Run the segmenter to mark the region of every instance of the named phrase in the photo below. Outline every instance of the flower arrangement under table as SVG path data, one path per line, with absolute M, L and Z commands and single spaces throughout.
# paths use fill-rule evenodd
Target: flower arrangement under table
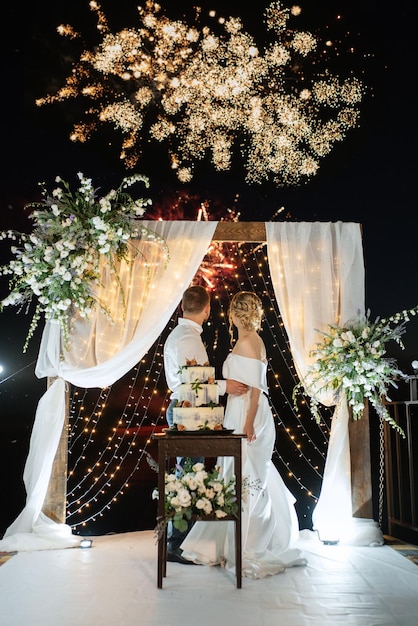
M 186 462 L 184 467 L 178 466 L 171 472 L 165 472 L 165 515 L 163 520 L 159 519 L 156 531 L 158 536 L 162 532 L 166 523 L 171 520 L 175 528 L 182 532 L 187 531 L 188 523 L 194 516 L 211 516 L 220 520 L 230 515 L 236 516 L 238 509 L 235 487 L 235 476 L 226 482 L 222 477 L 222 467 L 216 466 L 208 472 L 203 463 L 196 463 Z M 158 491 L 154 491 L 154 497 L 158 499 Z

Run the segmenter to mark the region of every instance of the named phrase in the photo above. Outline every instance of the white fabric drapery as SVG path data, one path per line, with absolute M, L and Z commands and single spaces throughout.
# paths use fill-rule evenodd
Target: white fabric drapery
M 140 361 L 165 327 L 179 302 L 183 292 L 190 285 L 211 242 L 217 222 L 184 221 L 166 222 L 144 220 L 142 224 L 163 238 L 168 247 L 169 258 L 166 263 L 163 246 L 155 241 L 132 240 L 130 263 L 121 262 L 118 271 L 119 279 L 105 264 L 102 269 L 102 285 L 97 288 L 97 297 L 110 310 L 112 322 L 96 307 L 89 320 L 77 319 L 68 348 L 61 359 L 61 334 L 58 324 L 51 322 L 46 323 L 35 372 L 38 378 L 49 377 L 56 378 L 38 404 L 30 445 L 30 451 L 25 465 L 24 480 L 27 496 L 25 508 L 6 531 L 0 543 L 0 549 L 5 551 L 68 547 L 79 544 L 80 538 L 71 534 L 71 530 L 66 524 L 57 524 L 46 517 L 42 510 L 65 417 L 65 380 L 79 387 L 106 387 L 118 380 Z
M 41 513 L 65 416 L 65 380 L 79 387 L 105 387 L 111 385 L 137 364 L 165 327 L 181 298 L 182 293 L 192 280 L 210 244 L 217 222 L 160 222 L 144 220 L 144 225 L 164 238 L 169 250 L 169 260 L 166 265 L 162 247 L 155 242 L 135 240 L 130 263 L 121 262 L 118 270 L 120 283 L 107 266 L 103 265 L 103 285 L 98 288 L 98 296 L 112 312 L 112 323 L 97 307 L 89 321 L 77 319 L 68 349 L 62 354 L 60 329 L 56 323 L 48 322 L 45 327 L 36 368 L 36 376 L 56 379 L 38 404 L 24 476 L 27 498 L 25 509 L 7 530 L 0 544 L 0 551 L 66 547 L 80 543 L 67 525 L 54 523 Z M 302 379 L 310 363 L 309 352 L 320 336 L 316 329 L 325 329 L 328 323 L 345 323 L 364 313 L 364 267 L 359 224 L 333 223 L 266 222 L 268 260 L 275 293 L 290 342 L 292 354 L 299 375 Z M 350 463 L 348 433 L 348 413 L 342 405 L 338 419 L 334 416 L 321 495 L 314 513 L 314 525 L 318 528 L 329 519 L 329 503 L 335 504 L 335 493 L 339 493 L 339 507 L 333 507 L 332 526 L 340 528 L 351 514 Z M 322 402 L 332 405 L 333 399 L 321 398 Z
M 267 252 L 271 276 L 276 298 L 288 337 L 291 351 L 298 377 L 303 381 L 313 360 L 309 353 L 323 337 L 319 331 L 326 331 L 330 323 L 343 326 L 364 316 L 365 310 L 365 276 L 361 232 L 361 227 L 358 223 L 326 222 L 267 222 L 266 226 Z M 321 492 L 313 514 L 313 525 L 322 540 L 354 541 L 361 544 L 365 540 L 369 543 L 384 543 L 378 526 L 370 532 L 370 526 L 362 525 L 361 530 L 355 529 L 352 516 L 350 453 L 348 426 L 348 407 L 346 399 L 342 397 L 336 408 L 333 416 Z M 317 399 L 327 406 L 335 406 L 333 395 L 317 394 Z M 360 535 L 366 531 L 366 540 Z

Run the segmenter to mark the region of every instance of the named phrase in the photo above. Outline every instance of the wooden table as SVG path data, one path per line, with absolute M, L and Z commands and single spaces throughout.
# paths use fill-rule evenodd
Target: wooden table
M 242 434 L 233 434 L 216 431 L 195 432 L 179 433 L 174 432 L 153 434 L 152 439 L 158 443 L 158 464 L 159 468 L 158 481 L 158 492 L 160 496 L 158 502 L 158 519 L 164 519 L 164 513 L 165 473 L 170 470 L 169 462 L 172 457 L 201 457 L 212 458 L 222 456 L 229 456 L 234 457 L 234 471 L 236 479 L 235 485 L 238 509 L 237 516 L 226 516 L 219 521 L 232 520 L 235 524 L 235 564 L 237 588 L 242 588 L 242 529 L 241 525 L 242 517 L 242 440 L 246 436 Z M 158 571 L 157 580 L 158 588 L 162 588 L 163 579 L 166 575 L 167 551 L 167 523 L 158 540 Z M 199 520 L 216 522 L 216 519 L 202 516 Z

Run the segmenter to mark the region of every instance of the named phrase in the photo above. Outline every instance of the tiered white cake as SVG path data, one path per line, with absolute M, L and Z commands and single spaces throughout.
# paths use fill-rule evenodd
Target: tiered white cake
M 188 365 L 182 367 L 180 371 L 182 383 L 178 389 L 179 396 L 177 405 L 173 411 L 173 420 L 178 430 L 184 430 L 193 431 L 205 429 L 214 430 L 221 430 L 224 416 L 224 407 L 219 404 L 219 392 L 217 384 L 215 382 L 215 371 L 214 367 L 206 365 Z

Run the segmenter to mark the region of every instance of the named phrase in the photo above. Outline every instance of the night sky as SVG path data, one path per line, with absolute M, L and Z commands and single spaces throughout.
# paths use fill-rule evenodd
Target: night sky
M 269 221 L 279 207 L 284 206 L 291 219 L 311 221 L 353 221 L 362 223 L 366 274 L 366 307 L 371 309 L 371 317 L 384 317 L 418 304 L 416 281 L 416 152 L 417 130 L 413 79 L 416 74 L 416 7 L 412 0 L 394 5 L 383 4 L 377 0 L 321 1 L 307 0 L 301 3 L 304 25 L 312 32 L 346 35 L 346 44 L 342 45 L 341 70 L 351 66 L 367 88 L 359 125 L 323 160 L 318 174 L 304 185 L 277 189 L 272 184 L 246 185 L 238 167 L 227 174 L 215 172 L 206 162 L 200 165 L 188 191 L 219 206 L 234 207 L 240 212 L 241 221 Z M 2 58 L 3 73 L 2 130 L 3 159 L 0 190 L 0 231 L 6 228 L 27 229 L 28 225 L 24 204 L 39 199 L 38 181 L 52 184 L 57 174 L 71 181 L 80 170 L 108 189 L 117 184 L 126 172 L 118 157 L 118 142 L 114 136 L 99 134 L 85 144 L 72 144 L 68 137 L 72 125 L 78 118 L 79 108 L 70 101 L 60 105 L 36 106 L 35 100 L 61 87 L 75 57 L 72 44 L 55 33 L 59 23 L 70 23 L 89 40 L 94 37 L 96 21 L 84 0 L 62 1 L 41 0 L 24 10 L 18 3 L 8 3 L 3 9 L 3 29 L 9 34 Z M 0 316 L 0 362 L 5 367 L 0 379 L 0 416 L 3 441 L 15 439 L 18 423 L 28 434 L 37 402 L 45 387 L 45 381 L 38 381 L 33 374 L 41 331 L 36 334 L 26 354 L 21 353 L 31 316 L 6 309 Z M 148 146 L 138 170 L 151 178 L 151 192 L 157 200 L 182 188 L 169 169 L 164 152 Z M 242 15 L 245 29 L 256 36 L 261 23 L 262 9 L 256 8 L 242 9 L 242 2 L 200 2 L 204 9 L 221 7 L 222 15 Z M 102 2 L 103 9 L 114 29 L 137 24 L 135 1 Z M 404 371 L 412 373 L 410 362 L 418 357 L 418 322 L 415 318 L 407 327 L 404 352 L 395 345 L 389 347 Z M 1 242 L 0 262 L 8 260 L 9 242 Z M 175 9 L 180 18 L 191 2 L 175 2 Z M 7 280 L 0 278 L 0 299 L 7 294 Z M 20 471 L 13 465 L 7 467 L 8 472 Z
M 242 221 L 257 219 L 269 220 L 280 205 L 296 220 L 355 221 L 363 225 L 366 272 L 366 304 L 372 311 L 372 317 L 389 315 L 402 308 L 414 306 L 417 302 L 413 273 L 414 262 L 416 137 L 417 129 L 413 115 L 415 108 L 411 82 L 415 52 L 413 41 L 413 27 L 416 10 L 411 0 L 389 10 L 376 1 L 304 2 L 301 21 L 311 32 L 345 37 L 346 43 L 341 45 L 341 74 L 349 66 L 367 87 L 359 128 L 354 130 L 323 159 L 318 175 L 298 187 L 277 189 L 271 184 L 245 185 L 241 170 L 221 174 L 206 164 L 200 165 L 190 190 L 214 201 L 223 201 L 230 207 L 236 194 L 241 194 L 238 206 Z M 79 170 L 110 189 L 126 172 L 118 157 L 118 137 L 108 136 L 98 134 L 84 144 L 73 144 L 68 137 L 73 123 L 78 120 L 79 107 L 71 100 L 59 105 L 36 106 L 34 101 L 61 86 L 80 47 L 57 34 L 56 27 L 61 23 L 70 23 L 90 41 L 95 31 L 96 18 L 83 0 L 68 3 L 43 0 L 30 8 L 22 15 L 18 7 L 6 8 L 14 36 L 4 56 L 4 83 L 3 144 L 6 148 L 2 170 L 0 228 L 24 223 L 22 205 L 39 197 L 38 182 L 44 180 L 52 184 L 56 175 L 73 180 Z M 145 157 L 137 169 L 150 177 L 155 198 L 161 195 L 165 189 L 181 189 L 168 166 L 168 160 L 163 147 L 159 151 L 145 149 Z M 249 34 L 261 25 L 262 9 L 243 9 L 240 2 L 203 2 L 202 8 L 221 7 L 222 15 L 241 15 Z M 135 1 L 122 0 L 116 12 L 110 1 L 101 4 L 113 29 L 138 24 Z M 191 2 L 176 2 L 179 17 Z

